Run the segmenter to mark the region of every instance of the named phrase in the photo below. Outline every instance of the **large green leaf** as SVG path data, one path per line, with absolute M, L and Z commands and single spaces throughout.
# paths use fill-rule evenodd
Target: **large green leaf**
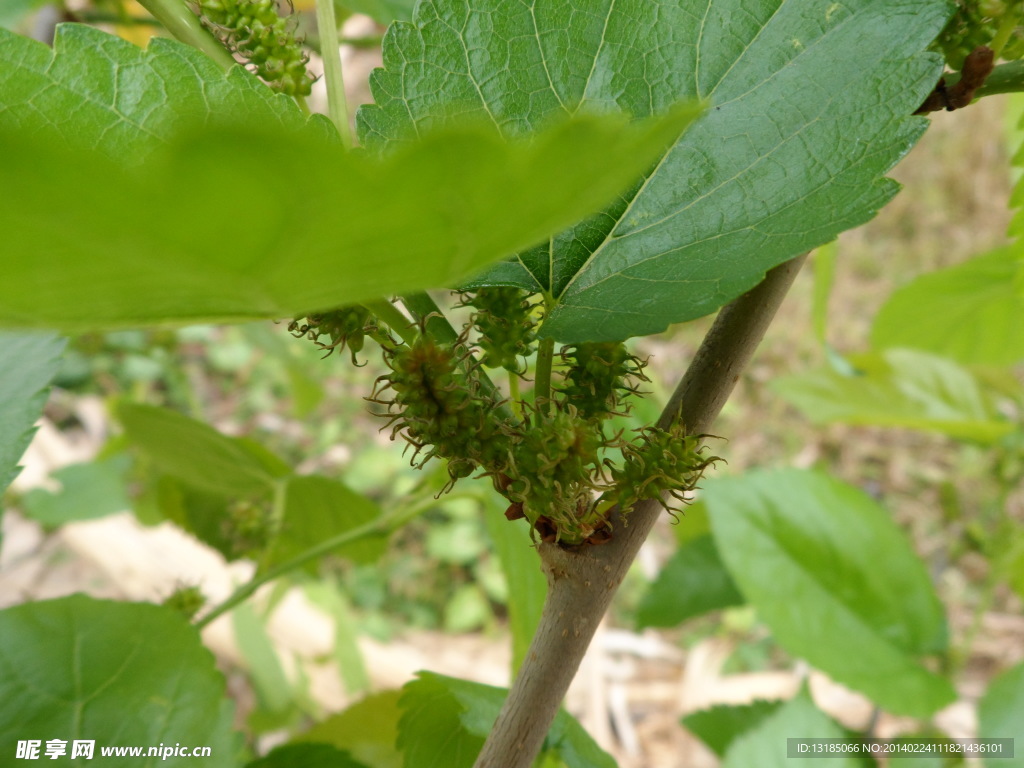
M 273 488 L 276 478 L 268 469 L 265 462 L 240 439 L 228 437 L 205 424 L 164 408 L 122 402 L 116 411 L 129 440 L 140 448 L 163 471 L 200 490 L 225 496 L 266 496 Z
M 952 358 L 963 364 L 1011 365 L 1024 359 L 1024 249 L 1019 242 L 976 257 L 965 263 L 921 276 L 894 293 L 876 316 L 871 335 L 874 347 L 912 347 Z
M 423 288 L 446 286 L 596 210 L 636 178 L 699 112 L 682 107 L 654 120 L 632 124 L 623 117 L 578 116 L 558 121 L 529 139 L 509 144 L 487 125 L 465 125 L 440 132 L 385 159 L 345 150 L 320 130 L 298 130 L 302 122 L 279 115 L 280 100 L 242 72 L 226 76 L 181 45 L 161 45 L 150 51 L 73 28 L 65 32 L 57 55 L 16 40 L 11 44 L 18 77 L 0 85 L 0 187 L 6 193 L 0 216 L 5 245 L 0 257 L 0 324 L 85 330 L 167 322 L 225 321 L 286 316 Z M 196 100 L 192 91 L 224 94 L 217 102 Z M 189 81 L 185 94 L 169 82 Z M 34 91 L 19 83 L 38 79 Z M 165 79 L 147 74 L 162 67 Z
M 90 462 L 70 465 L 51 472 L 51 478 L 61 483 L 61 490 L 55 493 L 42 488 L 33 488 L 21 499 L 21 505 L 26 516 L 46 526 L 55 527 L 71 521 L 93 519 L 131 509 L 131 504 L 125 491 L 125 475 L 131 463 L 130 458 L 122 453 L 114 456 Z
M 705 491 L 718 550 L 738 585 L 784 649 L 814 665 L 839 682 L 869 695 L 882 707 L 897 713 L 926 717 L 956 697 L 949 681 L 926 670 L 914 657 L 943 651 L 947 641 L 944 615 L 925 568 L 888 514 L 864 493 L 822 474 L 796 470 L 754 473 L 709 481 Z
M 713 610 L 742 604 L 744 600 L 721 559 L 711 535 L 703 535 L 682 544 L 667 562 L 642 598 L 637 610 L 637 628 L 654 627 L 673 627 L 688 619 Z
M 0 333 L 0 360 L 4 361 L 0 369 L 0 494 L 12 482 L 18 472 L 18 464 L 34 433 L 34 424 L 40 416 L 47 397 L 46 387 L 57 372 L 60 356 L 64 347 L 64 341 L 50 335 Z
M 215 62 L 187 44 L 155 37 L 145 51 L 125 40 L 85 25 L 63 24 L 58 27 L 52 46 L 0 29 L 0 125 L 50 137 L 77 148 L 94 148 L 113 159 L 139 158 L 174 136 L 180 126 L 243 118 L 261 124 L 271 123 L 295 131 L 307 122 L 293 100 L 274 93 L 241 66 L 225 74 Z M 329 132 L 318 119 L 311 124 L 325 136 Z
M 421 671 L 416 680 L 404 686 L 400 703 L 403 713 L 399 726 L 398 745 L 405 755 L 405 768 L 458 768 L 472 765 L 495 721 L 508 691 L 504 689 Z M 556 717 L 544 742 L 543 751 L 555 753 L 567 768 L 615 768 L 615 761 L 596 744 L 575 719 L 563 710 Z
M 817 423 L 840 422 L 862 425 L 876 425 L 938 431 L 955 438 L 990 444 L 1013 431 L 1014 425 L 1000 417 L 986 397 L 973 374 L 950 360 L 910 349 L 890 349 L 883 352 L 857 356 L 851 359 L 859 374 L 850 376 L 830 368 L 776 380 L 770 387 Z
M 17 606 L 0 612 L 0 744 L 5 761 L 13 757 L 17 740 L 67 740 L 68 756 L 61 759 L 61 765 L 87 766 L 100 762 L 113 768 L 148 768 L 196 765 L 196 757 L 100 757 L 100 748 L 168 745 L 209 746 L 212 754 L 200 762 L 213 768 L 236 767 L 231 705 L 224 697 L 224 681 L 209 651 L 203 647 L 197 631 L 173 610 L 151 605 L 108 602 L 77 595 L 69 597 Z M 94 760 L 69 759 L 73 740 L 95 741 Z
M 756 726 L 731 742 L 721 768 L 791 768 L 794 760 L 788 756 L 788 739 L 842 739 L 847 735 L 842 728 L 816 707 L 806 691 L 802 691 L 797 696 L 764 719 Z M 796 764 L 804 768 L 861 768 L 864 764 L 859 759 L 846 754 L 803 758 Z
M 927 123 L 909 115 L 934 86 L 942 64 L 937 56 L 921 53 L 942 26 L 950 7 L 940 0 L 605 0 L 582 7 L 559 0 L 510 3 L 499 0 L 440 0 L 416 5 L 413 22 L 393 24 L 384 41 L 384 67 L 370 79 L 377 106 L 363 107 L 357 117 L 362 141 L 374 145 L 402 142 L 457 115 L 478 114 L 511 136 L 536 127 L 554 115 L 594 109 L 645 116 L 681 99 L 708 99 L 714 108 L 649 170 L 647 177 L 599 214 L 484 274 L 478 282 L 515 284 L 553 297 L 544 332 L 561 340 L 614 339 L 660 331 L 668 324 L 707 314 L 759 282 L 766 270 L 869 219 L 894 193 L 897 185 L 881 178 L 918 138 Z
M 719 757 L 723 757 L 732 742 L 740 735 L 751 730 L 776 711 L 783 705 L 783 701 L 758 699 L 747 705 L 717 705 L 708 709 L 696 711 L 683 717 L 681 721 L 686 728 L 696 735 Z
M 375 503 L 335 480 L 318 476 L 299 476 L 288 479 L 285 489 L 285 506 L 280 530 L 261 564 L 262 568 L 271 568 L 328 539 L 372 521 L 381 514 Z M 387 536 L 373 536 L 354 541 L 335 550 L 335 554 L 363 564 L 375 562 L 386 548 Z M 313 563 L 308 567 L 315 573 L 318 565 Z
M 248 763 L 244 768 L 371 768 L 363 763 L 353 760 L 350 754 L 327 744 L 288 744 L 276 748 L 263 757 Z
M 1024 768 L 1024 663 L 1020 663 L 1000 675 L 991 682 L 978 707 L 979 729 L 978 735 L 983 738 L 994 739 L 999 738 L 1003 739 L 1010 738 L 1017 740 L 1013 759 L 997 758 L 986 759 L 984 764 L 990 768 Z
M 400 691 L 394 690 L 368 696 L 344 710 L 316 724 L 309 730 L 296 737 L 294 742 L 303 743 L 309 742 L 330 744 L 353 755 L 356 759 L 374 768 L 402 768 L 402 757 L 395 745 L 401 712 L 399 708 Z

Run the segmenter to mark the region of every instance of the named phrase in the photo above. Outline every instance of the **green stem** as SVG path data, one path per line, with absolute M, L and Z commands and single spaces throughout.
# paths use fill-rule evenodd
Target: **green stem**
M 203 25 L 182 0 L 139 0 L 140 4 L 148 11 L 176 38 L 200 50 L 213 60 L 226 72 L 237 64 L 231 55 L 214 36 Z
M 522 410 L 521 394 L 520 389 L 520 375 L 510 370 L 508 374 L 509 381 L 510 399 L 512 410 L 518 419 L 522 420 L 523 415 Z
M 1024 91 L 1024 60 L 1018 60 L 998 65 L 993 70 L 982 87 L 976 92 L 975 97 L 981 97 L 999 94 Z
M 328 114 L 340 134 L 343 145 L 346 149 L 353 145 L 345 91 L 339 40 L 333 0 L 316 0 L 317 24 L 321 48 L 328 99 Z
M 1003 49 L 1019 23 L 1021 12 L 1020 7 L 1018 6 L 1011 10 L 1007 11 L 1001 20 L 1000 25 L 989 47 L 993 50 L 996 59 L 998 59 Z
M 537 408 L 546 410 L 551 397 L 551 377 L 554 354 L 554 339 L 549 337 L 541 340 L 538 346 L 538 350 L 535 373 L 534 404 Z
M 439 502 L 431 496 L 410 504 L 402 511 L 386 515 L 322 541 L 292 558 L 258 575 L 235 590 L 229 597 L 195 622 L 196 628 L 201 630 L 217 618 L 231 610 L 255 593 L 262 586 L 324 555 L 341 546 L 366 538 L 377 536 L 387 536 Z M 470 493 L 458 494 L 452 493 L 447 498 L 479 498 L 477 494 Z
M 413 323 L 407 318 L 389 301 L 382 299 L 364 302 L 363 306 L 376 316 L 379 320 L 385 323 L 409 345 L 414 344 L 418 336 L 418 331 Z

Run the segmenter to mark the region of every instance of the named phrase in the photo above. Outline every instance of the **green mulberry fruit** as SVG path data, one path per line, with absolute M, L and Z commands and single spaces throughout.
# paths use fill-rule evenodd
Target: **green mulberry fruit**
M 309 96 L 314 79 L 307 71 L 308 57 L 295 34 L 294 20 L 279 17 L 275 0 L 195 0 L 198 11 L 206 26 L 219 38 L 226 48 L 252 66 L 253 71 L 273 89 L 291 96 Z
M 599 454 L 605 442 L 593 425 L 579 418 L 574 408 L 568 406 L 549 413 L 539 411 L 513 448 L 513 458 L 504 492 L 508 499 L 518 506 L 516 512 L 521 512 L 547 540 L 546 531 L 550 531 L 555 540 L 570 545 L 582 542 L 601 524 L 595 513 L 595 491 L 599 489 L 598 479 L 600 475 Z
M 701 443 L 705 436 L 686 435 L 681 427 L 666 431 L 654 426 L 641 429 L 639 443 L 629 444 L 623 448 L 623 466 L 612 470 L 612 479 L 615 485 L 616 504 L 625 512 L 642 499 L 658 500 L 670 511 L 676 511 L 663 500 L 666 494 L 686 504 L 686 493 L 693 490 L 706 468 L 721 459 L 703 454 Z
M 602 419 L 620 411 L 624 397 L 636 393 L 636 383 L 647 380 L 642 371 L 645 364 L 629 353 L 625 345 L 620 342 L 601 343 L 590 342 L 573 345 L 562 350 L 562 358 L 568 365 L 559 391 L 564 402 L 572 406 L 582 419 Z
M 933 46 L 944 55 L 949 66 L 955 70 L 960 70 L 967 55 L 980 46 L 992 46 L 1004 22 L 1010 14 L 1016 14 L 1017 24 L 1011 29 L 1007 29 L 1009 36 L 999 55 L 1003 60 L 1017 60 L 1024 54 L 1024 27 L 1020 26 L 1021 16 L 1020 0 L 958 0 L 958 8 L 936 40 Z
M 489 368 L 503 368 L 511 372 L 522 373 L 525 368 L 524 358 L 531 354 L 536 337 L 535 322 L 532 317 L 534 306 L 529 300 L 527 292 L 513 287 L 483 287 L 474 292 L 465 292 L 462 305 L 474 307 L 473 322 L 479 336 L 478 345 L 482 353 L 482 363 Z
M 356 305 L 326 312 L 309 314 L 305 319 L 296 318 L 288 325 L 288 330 L 298 338 L 305 337 L 314 341 L 318 347 L 327 351 L 327 357 L 337 348 L 348 348 L 352 357 L 353 364 L 357 365 L 356 354 L 363 349 L 366 335 L 376 329 L 373 318 L 366 308 Z M 330 339 L 329 343 L 320 341 L 320 337 L 325 335 Z
M 483 395 L 477 379 L 462 370 L 462 360 L 469 354 L 462 342 L 452 345 L 438 343 L 422 332 L 414 344 L 385 350 L 385 361 L 391 371 L 378 380 L 378 388 L 370 400 L 387 406 L 393 428 L 392 439 L 401 432 L 415 450 L 413 458 L 421 466 L 435 455 L 449 460 L 448 471 L 452 482 L 481 467 L 489 473 L 501 470 L 508 462 L 510 439 L 505 427 L 496 417 L 497 403 L 493 398 Z M 381 400 L 378 395 L 390 389 L 394 397 L 390 400 Z

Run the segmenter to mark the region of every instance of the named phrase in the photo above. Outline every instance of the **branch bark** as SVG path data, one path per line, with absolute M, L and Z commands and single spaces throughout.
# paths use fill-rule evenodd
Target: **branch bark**
M 529 768 L 536 756 L 592 638 L 617 589 L 663 508 L 656 501 L 645 501 L 636 505 L 625 520 L 617 510 L 612 513 L 614 536 L 606 546 L 588 546 L 572 553 L 553 544 L 540 544 L 540 557 L 550 587 L 538 629 L 514 684 L 473 768 Z M 707 433 L 757 347 L 805 259 L 806 254 L 769 271 L 763 283 L 722 309 L 662 414 L 658 425 L 665 429 L 680 418 L 691 435 Z

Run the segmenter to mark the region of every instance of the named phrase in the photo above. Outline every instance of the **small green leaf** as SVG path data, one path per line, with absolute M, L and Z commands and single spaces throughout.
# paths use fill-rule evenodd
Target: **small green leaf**
M 296 743 L 314 742 L 331 744 L 337 748 L 349 752 L 358 760 L 373 768 L 402 768 L 402 757 L 396 747 L 400 714 L 399 701 L 402 691 L 394 690 L 368 696 L 339 713 L 328 718 L 294 739 Z
M 984 395 L 976 378 L 968 371 L 949 360 L 926 353 L 907 349 L 889 349 L 882 353 L 857 356 L 850 361 L 860 370 L 860 375 L 846 376 L 831 368 L 776 380 L 770 385 L 775 391 L 817 423 L 840 422 L 859 425 L 876 425 L 938 431 L 955 438 L 990 444 L 1013 431 L 1013 425 L 1000 417 Z
M 4 363 L 0 370 L 0 493 L 8 487 L 18 473 L 18 462 L 24 453 L 35 431 L 33 425 L 42 413 L 48 394 L 46 387 L 58 371 L 60 358 L 65 342 L 49 334 L 28 333 L 22 334 L 0 333 L 0 359 Z
M 710 611 L 743 604 L 744 599 L 721 560 L 712 536 L 705 535 L 681 545 L 667 562 L 641 599 L 637 612 L 637 629 L 649 627 L 673 627 L 688 619 Z
M 472 765 L 495 721 L 508 690 L 420 671 L 417 679 L 404 686 L 400 705 L 404 713 L 400 722 L 398 745 L 405 755 L 405 768 L 459 767 Z M 541 751 L 555 753 L 568 768 L 615 768 L 615 761 L 596 744 L 575 719 L 563 710 L 556 716 Z
M 787 653 L 804 658 L 838 682 L 865 693 L 893 713 L 926 717 L 956 698 L 950 681 L 923 668 L 914 657 L 944 651 L 947 641 L 945 617 L 926 570 L 903 535 L 884 510 L 862 492 L 819 473 L 789 470 L 754 473 L 709 481 L 705 490 L 717 546 L 733 578 Z
M 143 451 L 163 471 L 203 491 L 224 496 L 260 496 L 271 492 L 276 477 L 267 469 L 264 457 L 255 455 L 244 441 L 222 435 L 210 426 L 167 409 L 124 402 L 117 407 L 117 413 L 129 440 Z
M 224 699 L 224 681 L 210 652 L 202 645 L 197 631 L 175 612 L 155 605 L 108 602 L 77 595 L 65 598 L 16 606 L 0 612 L 0 742 L 7 756 L 13 755 L 16 740 L 42 739 L 95 740 L 95 758 L 102 747 L 174 744 L 210 746 L 212 756 L 201 761 L 212 768 L 230 768 L 236 765 L 231 704 Z M 197 764 L 194 757 L 135 757 L 108 761 L 119 768 L 180 768 Z M 93 761 L 81 759 L 60 762 L 76 766 L 93 765 Z
M 288 479 L 285 491 L 284 514 L 280 529 L 261 565 L 265 569 L 287 561 L 323 541 L 370 522 L 380 516 L 380 510 L 375 503 L 337 481 L 322 476 L 299 476 Z M 361 564 L 374 563 L 387 547 L 387 537 L 378 533 L 339 547 L 332 553 Z M 316 562 L 308 564 L 309 573 L 317 573 Z
M 132 505 L 127 497 L 125 487 L 125 475 L 131 463 L 130 458 L 122 453 L 109 458 L 66 466 L 51 473 L 51 477 L 62 485 L 60 491 L 54 493 L 43 489 L 32 489 L 22 498 L 22 506 L 26 516 L 48 527 L 55 527 L 71 521 L 93 519 L 131 509 Z
M 982 738 L 1012 738 L 1016 740 L 1015 756 L 1011 759 L 985 759 L 984 763 L 989 768 L 1024 768 L 1024 686 L 1024 663 L 1020 663 L 1004 672 L 992 681 L 980 703 L 978 711 L 979 725 L 978 735 Z
M 474 583 L 462 585 L 456 589 L 447 602 L 444 612 L 444 628 L 447 633 L 459 633 L 470 632 L 484 626 L 493 616 L 490 606 L 480 586 Z
M 782 701 L 755 700 L 752 704 L 744 705 L 718 705 L 706 710 L 697 711 L 683 717 L 681 723 L 699 738 L 719 757 L 724 756 L 728 748 L 737 737 L 753 729 L 765 719 L 776 712 L 783 705 Z
M 354 760 L 349 754 L 327 744 L 287 744 L 274 749 L 264 757 L 247 763 L 245 768 L 377 768 Z
M 818 738 L 841 739 L 847 735 L 842 728 L 816 707 L 806 691 L 801 691 L 795 698 L 784 704 L 754 727 L 736 738 L 730 745 L 721 768 L 792 768 L 793 760 L 787 756 L 788 738 Z M 821 757 L 812 757 L 799 760 L 800 768 L 863 768 L 863 763 L 850 755 L 829 755 Z
M 397 745 L 404 755 L 403 768 L 471 768 L 484 743 L 484 737 L 472 734 L 463 724 L 461 719 L 464 709 L 449 689 L 448 679 L 429 673 L 419 673 L 418 679 L 405 685 L 399 705 L 403 712 L 399 725 Z
M 963 364 L 1011 365 L 1024 359 L 1024 252 L 1019 242 L 975 257 L 965 263 L 923 275 L 894 293 L 876 316 L 871 334 L 872 344 L 877 348 L 910 347 L 949 357 Z
M 896 192 L 896 184 L 882 178 L 924 132 L 926 121 L 909 116 L 933 87 L 941 71 L 940 57 L 923 52 L 944 25 L 951 6 L 935 0 L 714 0 L 617 0 L 582 7 L 559 0 L 513 3 L 502 0 L 439 0 L 417 4 L 412 24 L 396 23 L 388 31 L 383 44 L 384 67 L 370 78 L 376 105 L 361 108 L 357 116 L 360 138 L 368 146 L 403 142 L 456 116 L 476 115 L 512 136 L 534 129 L 557 115 L 591 109 L 645 116 L 683 99 L 707 100 L 713 107 L 667 151 L 643 179 L 604 210 L 483 274 L 477 282 L 516 285 L 551 295 L 544 333 L 561 341 L 610 340 L 662 331 L 667 324 L 705 315 L 758 284 L 769 269 L 871 218 Z

